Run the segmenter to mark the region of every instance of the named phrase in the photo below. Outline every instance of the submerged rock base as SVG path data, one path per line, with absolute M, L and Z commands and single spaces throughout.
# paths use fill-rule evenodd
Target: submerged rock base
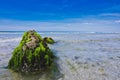
M 51 38 L 47 38 L 49 37 L 42 38 L 39 34 L 38 35 L 36 31 L 32 30 L 25 32 L 20 43 L 14 50 L 12 54 L 12 56 L 8 64 L 8 68 L 13 70 L 16 71 L 25 73 L 30 72 L 38 72 L 47 70 L 51 70 L 55 69 L 55 63 L 54 61 L 55 57 L 53 53 L 48 46 L 49 43 L 52 44 L 54 43 L 54 40 Z

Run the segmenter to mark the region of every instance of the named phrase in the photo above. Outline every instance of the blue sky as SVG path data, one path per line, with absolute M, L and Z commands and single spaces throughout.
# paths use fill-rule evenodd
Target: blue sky
M 26 31 L 24 30 L 34 29 L 40 31 L 86 31 L 113 32 L 120 32 L 120 0 L 0 0 L 0 30 L 4 30 L 2 31 L 9 30 L 21 30 Z

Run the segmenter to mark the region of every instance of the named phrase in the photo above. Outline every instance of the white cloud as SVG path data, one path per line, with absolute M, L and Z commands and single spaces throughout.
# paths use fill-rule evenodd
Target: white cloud
M 120 24 L 116 24 L 119 23 L 120 23 L 120 20 L 115 20 L 117 21 L 111 20 L 107 20 L 91 19 L 71 19 L 67 20 L 59 21 L 49 22 L 33 21 L 26 21 L 10 20 L 0 20 L 0 30 L 18 30 L 16 31 L 20 30 L 19 31 L 23 30 L 23 31 L 27 30 L 34 29 L 38 31 L 89 31 L 93 32 L 91 31 L 97 31 L 95 32 L 99 31 L 101 32 L 102 31 L 109 31 L 113 32 L 112 31 L 116 32 L 120 31 L 119 27 L 120 25 Z
M 91 22 L 85 22 L 81 24 L 90 25 L 95 24 Z
M 102 13 L 104 14 L 100 14 L 100 16 L 111 16 L 116 17 L 120 17 L 120 13 Z
M 120 20 L 117 20 L 114 22 L 119 23 L 120 23 Z

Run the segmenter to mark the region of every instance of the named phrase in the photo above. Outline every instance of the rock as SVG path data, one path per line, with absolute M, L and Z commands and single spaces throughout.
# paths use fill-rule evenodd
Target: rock
M 24 45 L 22 48 L 22 49 L 24 52 L 27 48 L 28 47 Z
M 45 42 L 51 44 L 55 43 L 55 42 L 52 38 L 48 37 L 46 37 L 42 40 Z
M 73 58 L 77 59 L 80 57 L 76 56 Z
M 32 50 L 36 48 L 37 46 L 37 44 L 35 42 L 31 41 L 29 42 L 28 42 L 22 47 L 26 46 L 28 49 L 32 49 Z
M 55 66 L 55 65 L 54 61 L 55 57 L 53 53 L 48 46 L 48 43 L 53 44 L 54 42 L 55 41 L 51 38 L 45 37 L 44 39 L 38 34 L 37 33 L 35 30 L 32 30 L 25 32 L 20 43 L 14 50 L 12 54 L 12 56 L 8 64 L 8 68 L 11 69 L 13 69 L 15 71 L 27 73 L 30 72 L 38 72 L 46 70 L 52 70 Z

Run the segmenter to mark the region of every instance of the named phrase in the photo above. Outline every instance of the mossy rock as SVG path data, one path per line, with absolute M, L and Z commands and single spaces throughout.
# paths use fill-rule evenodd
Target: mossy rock
M 48 48 L 48 43 L 53 44 L 54 42 L 55 41 L 51 38 L 47 38 L 47 37 L 43 39 L 38 33 L 37 35 L 37 32 L 33 30 L 31 30 L 26 32 L 25 32 L 20 43 L 14 50 L 12 54 L 12 56 L 8 64 L 8 68 L 11 69 L 13 69 L 15 71 L 27 73 L 25 72 L 38 72 L 46 70 L 53 70 L 55 67 L 55 61 L 54 63 L 55 57 L 53 53 L 49 47 Z
M 53 38 L 48 37 L 46 37 L 42 40 L 49 44 L 52 44 L 56 42 L 52 39 Z

